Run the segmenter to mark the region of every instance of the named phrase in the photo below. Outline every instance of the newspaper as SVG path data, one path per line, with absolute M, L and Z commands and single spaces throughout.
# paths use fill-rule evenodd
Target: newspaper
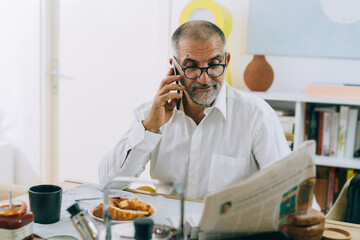
M 280 229 L 282 225 L 286 224 L 288 216 L 294 214 L 301 214 L 308 213 L 311 209 L 315 184 L 315 164 L 313 159 L 315 152 L 315 141 L 307 141 L 287 156 L 277 161 L 246 179 L 228 188 L 210 195 L 205 198 L 205 203 L 200 222 L 198 226 L 200 229 L 199 238 L 219 238 L 222 233 L 221 237 L 276 231 Z

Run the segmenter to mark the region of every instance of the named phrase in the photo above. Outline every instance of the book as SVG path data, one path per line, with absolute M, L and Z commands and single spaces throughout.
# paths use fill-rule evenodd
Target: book
M 355 143 L 356 131 L 358 115 L 358 109 L 352 109 L 352 107 L 349 111 L 348 123 L 346 139 L 345 152 L 345 157 L 350 158 L 352 158 L 354 155 Z
M 342 106 L 340 107 L 339 120 L 338 139 L 337 156 L 338 157 L 343 158 L 345 155 L 345 147 L 346 141 L 347 127 L 348 121 L 349 107 L 347 106 Z
M 317 166 L 316 169 L 316 176 L 315 193 L 316 199 L 320 207 L 322 212 L 326 212 L 327 208 L 328 197 L 329 185 L 329 178 L 330 172 L 328 167 Z
M 322 212 L 326 212 L 327 205 L 327 201 L 328 183 L 329 185 L 328 179 L 316 179 L 315 192 L 316 199 L 319 205 Z
M 316 171 L 316 178 L 315 193 L 316 199 L 320 207 L 322 212 L 327 213 L 336 201 L 340 194 L 342 189 L 347 181 L 349 179 L 356 174 L 359 170 L 348 169 L 335 167 L 331 167 L 317 166 Z
M 340 106 L 334 105 L 319 105 L 317 106 L 313 106 L 312 110 L 319 113 L 317 128 L 318 130 L 316 139 L 318 143 L 317 148 L 317 155 L 330 156 L 337 156 L 338 140 L 339 116 L 338 110 Z
M 332 203 L 334 204 L 339 196 L 341 192 L 341 191 L 345 184 L 347 180 L 347 169 L 341 168 L 336 168 L 335 171 L 334 187 L 333 192 L 333 199 Z
M 313 112 L 314 105 L 309 103 L 305 103 L 305 111 L 304 120 L 304 124 L 303 139 L 308 139 L 309 126 L 310 122 L 310 117 L 312 110 Z
M 311 113 L 309 125 L 308 132 L 308 140 L 314 140 L 316 141 L 316 145 L 319 145 L 317 144 L 318 140 L 318 126 L 319 112 L 317 111 L 312 111 Z
M 354 157 L 360 157 L 360 120 L 357 121 L 356 134 L 355 144 L 354 151 Z
M 319 114 L 318 130 L 317 143 L 317 155 L 321 156 L 322 154 L 323 138 L 323 134 L 324 116 L 324 112 L 322 111 L 320 111 Z
M 329 178 L 328 193 L 327 206 L 326 210 L 329 211 L 331 209 L 333 202 L 334 193 L 335 177 L 335 167 L 331 167 L 329 173 Z
M 330 156 L 337 156 L 337 152 L 338 136 L 339 117 L 339 113 L 338 112 L 334 112 L 333 114 L 332 112 L 331 128 L 330 145 Z
M 324 112 L 323 115 L 323 125 L 322 146 L 322 150 L 321 155 L 326 156 L 330 156 L 330 149 L 331 133 L 331 129 L 332 113 L 330 112 Z

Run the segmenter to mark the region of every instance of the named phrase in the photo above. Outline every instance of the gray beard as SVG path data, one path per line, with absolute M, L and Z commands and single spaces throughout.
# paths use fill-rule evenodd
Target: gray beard
M 185 89 L 185 91 L 188 95 L 192 101 L 199 105 L 208 107 L 212 105 L 221 89 L 221 86 L 219 82 L 214 81 L 208 84 L 202 84 L 194 82 L 190 86 Z M 205 93 L 198 94 L 197 95 L 195 91 L 198 87 L 210 87 L 213 89 L 209 91 L 207 91 L 203 92 Z

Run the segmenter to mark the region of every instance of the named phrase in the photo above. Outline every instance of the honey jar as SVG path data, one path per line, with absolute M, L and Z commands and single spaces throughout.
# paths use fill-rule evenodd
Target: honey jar
M 31 240 L 34 238 L 33 229 L 33 223 L 34 217 L 33 212 L 27 211 L 27 205 L 23 202 L 18 203 L 12 203 L 12 209 L 9 204 L 0 204 L 0 239 L 19 240 Z

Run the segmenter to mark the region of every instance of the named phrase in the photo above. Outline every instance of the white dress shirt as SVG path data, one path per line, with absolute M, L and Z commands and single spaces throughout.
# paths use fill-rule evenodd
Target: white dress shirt
M 205 109 L 205 116 L 198 125 L 189 117 L 185 115 L 182 106 L 179 111 L 175 109 L 170 120 L 161 127 L 158 133 L 153 133 L 145 130 L 142 123 L 149 113 L 152 102 L 144 104 L 135 109 L 135 120 L 133 124 L 120 140 L 104 157 L 99 166 L 100 185 L 104 185 L 112 178 L 118 176 L 139 176 L 144 169 L 147 162 L 151 159 L 150 174 L 152 178 L 167 182 L 175 182 L 183 184 L 187 197 L 202 199 L 208 194 L 220 190 L 245 178 L 271 163 L 287 155 L 290 151 L 278 118 L 272 108 L 263 100 L 251 94 L 236 90 L 225 82 L 212 106 Z M 172 194 L 171 190 L 157 185 L 157 192 Z M 119 184 L 119 188 L 124 188 L 128 184 Z M 129 150 L 130 154 L 126 157 Z

